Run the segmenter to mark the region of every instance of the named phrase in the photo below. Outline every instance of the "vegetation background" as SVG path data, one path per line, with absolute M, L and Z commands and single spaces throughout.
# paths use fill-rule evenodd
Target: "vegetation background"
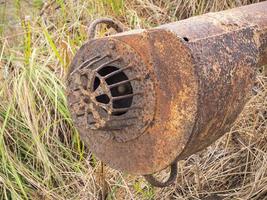
M 153 27 L 165 23 L 212 11 L 216 11 L 257 2 L 256 0 L 105 0 L 0 0 L 0 178 L 0 199 L 100 199 L 104 196 L 108 199 L 223 199 L 251 199 L 260 200 L 267 199 L 267 75 L 264 66 L 259 69 L 257 78 L 251 99 L 230 132 L 210 147 L 200 153 L 178 163 L 178 176 L 175 185 L 162 189 L 152 187 L 141 177 L 133 176 L 116 171 L 105 166 L 102 173 L 101 163 L 92 155 L 89 148 L 83 145 L 75 128 L 72 123 L 66 104 L 65 89 L 64 85 L 69 64 L 76 51 L 87 40 L 87 26 L 91 20 L 100 17 L 107 16 L 117 19 L 132 29 Z M 106 27 L 100 27 L 99 33 L 100 38 L 108 31 Z M 167 170 L 157 175 L 163 178 L 167 176 Z

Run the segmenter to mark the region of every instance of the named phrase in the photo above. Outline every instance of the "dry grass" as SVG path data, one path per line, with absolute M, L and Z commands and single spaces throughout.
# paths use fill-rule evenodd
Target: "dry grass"
M 107 195 L 107 199 L 202 199 L 207 196 L 217 197 L 221 196 L 227 199 L 267 199 L 267 85 L 267 78 L 265 73 L 259 71 L 252 98 L 230 132 L 206 150 L 183 161 L 179 162 L 179 173 L 175 186 L 162 189 L 154 188 L 147 184 L 142 177 L 136 177 L 118 172 L 105 166 L 106 185 L 99 185 L 99 173 L 101 169 L 100 163 L 80 141 L 79 136 L 72 124 L 69 113 L 66 107 L 66 99 L 64 95 L 64 82 L 69 63 L 76 51 L 87 38 L 86 27 L 92 19 L 102 16 L 111 16 L 121 21 L 131 28 L 145 28 L 187 17 L 207 12 L 225 9 L 258 1 L 246 0 L 216 0 L 212 1 L 204 0 L 159 0 L 155 1 L 143 0 L 126 1 L 122 0 L 50 0 L 45 3 L 41 0 L 18 0 L 10 1 L 0 0 L 0 128 L 0 199 L 99 199 L 101 189 Z M 104 34 L 105 29 L 100 29 L 100 36 Z M 160 176 L 165 177 L 164 171 Z

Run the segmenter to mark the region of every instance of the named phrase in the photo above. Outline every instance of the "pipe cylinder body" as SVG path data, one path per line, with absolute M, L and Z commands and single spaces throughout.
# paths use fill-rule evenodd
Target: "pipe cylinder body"
M 134 30 L 99 39 L 90 40 L 78 51 L 71 65 L 68 82 L 68 103 L 75 124 L 85 142 L 99 158 L 113 168 L 135 174 L 150 174 L 165 168 L 175 161 L 182 159 L 203 149 L 211 144 L 229 130 L 235 120 L 244 107 L 254 82 L 256 67 L 266 62 L 267 58 L 267 2 L 260 3 L 216 13 L 210 13 L 147 30 Z

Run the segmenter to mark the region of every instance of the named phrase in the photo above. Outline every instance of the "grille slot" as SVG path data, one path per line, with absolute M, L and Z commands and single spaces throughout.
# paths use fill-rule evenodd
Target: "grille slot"
M 103 94 L 96 97 L 96 100 L 100 103 L 108 104 L 111 99 L 111 101 L 112 106 L 113 110 L 120 109 L 124 111 L 113 111 L 111 114 L 115 116 L 119 116 L 125 114 L 131 106 L 132 104 L 134 94 L 133 93 L 133 89 L 131 83 L 131 82 L 128 77 L 121 68 L 120 68 L 113 66 L 103 66 L 99 71 L 98 69 L 97 74 L 102 77 L 108 86 L 111 94 L 111 98 L 110 100 L 107 94 Z M 94 91 L 99 87 L 100 83 L 100 79 L 96 76 L 93 83 Z

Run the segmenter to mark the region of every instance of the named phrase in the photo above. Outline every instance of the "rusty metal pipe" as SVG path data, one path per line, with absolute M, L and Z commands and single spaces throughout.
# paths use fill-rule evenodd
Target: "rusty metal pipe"
M 209 38 L 235 31 L 239 31 L 239 29 L 253 28 L 255 34 L 254 39 L 258 46 L 261 60 L 260 64 L 266 64 L 266 61 L 263 61 L 263 58 L 267 60 L 267 48 L 266 50 L 267 42 L 267 32 L 266 27 L 267 21 L 266 6 L 267 2 L 263 2 L 255 4 L 232 9 L 220 12 L 212 13 L 208 13 L 200 16 L 192 17 L 188 19 L 177 22 L 172 23 L 159 26 L 161 28 L 169 30 L 177 34 L 178 38 L 179 37 L 183 36 L 183 38 L 192 42 L 196 40 L 204 40 L 208 37 Z
M 267 1 L 251 5 L 215 13 L 211 13 L 164 25 L 148 30 L 134 30 L 99 39 L 90 40 L 79 49 L 72 63 L 68 79 L 68 103 L 74 122 L 80 133 L 81 137 L 97 157 L 113 168 L 135 174 L 143 175 L 155 173 L 182 159 L 207 147 L 229 130 L 246 103 L 254 81 L 257 66 L 267 62 Z

